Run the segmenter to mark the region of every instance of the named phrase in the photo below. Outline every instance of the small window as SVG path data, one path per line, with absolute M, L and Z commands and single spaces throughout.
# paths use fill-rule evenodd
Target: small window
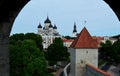
M 85 52 L 88 53 L 88 51 Z
M 81 60 L 82 65 L 83 64 L 83 60 Z

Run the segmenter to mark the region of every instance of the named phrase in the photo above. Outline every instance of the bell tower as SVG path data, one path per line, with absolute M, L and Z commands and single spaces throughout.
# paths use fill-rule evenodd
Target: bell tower
M 75 40 L 74 40 L 69 49 L 70 50 L 71 58 L 71 70 L 70 74 L 71 72 L 70 76 L 84 76 L 84 75 L 86 71 L 86 67 L 85 69 L 86 65 L 87 64 L 91 64 L 97 67 L 98 67 L 98 46 L 97 41 L 93 39 L 85 27 L 84 27 L 80 33 Z
M 73 33 L 73 37 L 76 37 L 77 35 L 76 23 L 74 21 Z

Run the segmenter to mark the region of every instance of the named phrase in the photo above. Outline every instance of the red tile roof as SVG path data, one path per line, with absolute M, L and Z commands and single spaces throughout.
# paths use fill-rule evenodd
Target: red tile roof
M 68 40 L 66 38 L 62 38 L 62 41 L 65 42 Z
M 89 48 L 94 48 L 92 49 L 97 48 L 98 48 L 97 40 L 93 39 L 86 28 L 84 27 L 80 33 L 77 37 L 73 42 L 71 45 L 72 48 L 84 48 L 82 49 Z
M 75 39 L 70 39 L 62 38 L 62 41 L 65 42 L 73 42 L 74 40 Z
M 103 39 L 104 41 L 104 37 L 96 36 L 92 36 L 92 38 L 97 40 L 98 45 L 100 45 L 100 44 L 102 41 Z M 101 46 L 99 46 L 99 47 L 100 47 Z
M 106 76 L 112 76 L 112 74 L 110 74 L 94 66 L 90 64 L 88 64 L 86 65 L 97 71 L 98 72 L 99 72 L 105 75 Z

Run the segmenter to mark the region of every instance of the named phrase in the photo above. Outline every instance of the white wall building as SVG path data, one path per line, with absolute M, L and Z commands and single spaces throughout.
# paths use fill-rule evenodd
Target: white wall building
M 101 42 L 105 43 L 107 40 L 111 41 L 112 44 L 118 40 L 117 38 L 113 38 L 108 36 L 104 36 L 104 38 Z
M 93 39 L 85 27 L 83 29 L 78 36 L 73 42 L 71 45 L 71 47 L 69 49 L 71 56 L 71 67 L 70 65 L 71 69 L 70 76 L 84 76 L 84 75 L 86 71 L 86 67 L 85 69 L 87 63 L 88 64 L 92 64 L 94 66 L 98 67 L 98 46 L 97 42 Z
M 46 49 L 47 49 L 49 45 L 53 43 L 53 40 L 57 37 L 61 37 L 61 36 L 57 30 L 57 26 L 55 25 L 53 26 L 48 16 L 47 18 L 44 22 L 44 26 L 43 29 L 41 24 L 38 25 L 38 34 L 42 36 L 43 42 L 43 48 Z

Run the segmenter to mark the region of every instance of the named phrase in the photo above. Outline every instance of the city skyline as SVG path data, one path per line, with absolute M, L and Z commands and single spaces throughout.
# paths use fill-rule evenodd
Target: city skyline
M 23 33 L 32 32 L 37 33 L 37 26 L 38 26 L 40 22 L 42 26 L 44 26 L 44 22 L 46 19 L 48 15 L 53 25 L 55 23 L 58 28 L 58 32 L 62 35 L 70 35 L 71 37 L 72 33 L 74 24 L 76 21 L 77 31 L 79 34 L 83 27 L 86 27 L 92 36 L 111 36 L 120 34 L 119 27 L 120 29 L 120 23 L 115 14 L 109 6 L 102 0 L 70 0 L 72 1 L 66 0 L 65 1 L 63 0 L 58 1 L 54 0 L 46 0 L 42 1 L 38 0 L 31 0 L 22 10 L 18 16 L 15 21 L 12 29 L 11 34 L 19 33 Z M 85 20 L 87 22 L 84 24 Z

